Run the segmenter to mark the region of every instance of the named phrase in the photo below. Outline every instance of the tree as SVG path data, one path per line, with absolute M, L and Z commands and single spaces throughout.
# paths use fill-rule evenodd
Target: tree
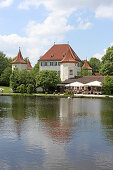
M 102 57 L 102 61 L 100 70 L 100 74 L 105 75 L 113 75 L 113 46 L 111 47 L 110 47 L 106 50 L 106 54 Z
M 87 69 L 89 68 L 83 67 L 85 68 L 81 69 L 81 73 L 80 71 L 79 76 L 91 76 L 93 74 Z
M 27 88 L 27 92 L 28 94 L 32 94 L 34 91 L 34 86 L 31 84 L 29 84 Z
M 108 76 L 107 77 L 106 75 L 105 80 L 102 84 L 102 88 L 103 88 L 105 94 L 109 95 L 113 94 L 113 78 L 112 78 Z
M 101 63 L 99 59 L 92 57 L 91 59 L 90 57 L 89 64 L 92 68 L 93 70 L 93 72 L 99 72 L 100 67 Z
M 85 61 L 86 60 L 81 60 L 81 66 L 83 66 Z
M 0 51 L 0 77 L 2 73 L 7 67 L 10 67 L 11 69 L 11 65 L 12 59 L 11 58 L 7 58 L 5 54 L 4 53 Z
M 26 70 L 23 70 L 19 72 L 17 68 L 15 68 L 11 75 L 10 80 L 10 84 L 12 88 L 13 91 L 16 92 L 20 92 L 18 90 L 19 88 L 18 87 L 23 84 L 25 87 L 26 90 L 28 86 L 30 84 L 32 84 L 34 88 L 33 88 L 35 92 L 36 88 L 36 82 L 34 73 L 31 71 L 30 72 Z M 27 90 L 26 91 L 27 93 Z
M 21 84 L 21 85 L 17 87 L 16 91 L 23 94 L 24 93 L 26 92 L 26 86 L 23 84 Z
M 37 87 L 42 87 L 44 91 L 51 91 L 56 90 L 54 89 L 58 86 L 56 85 L 61 82 L 60 78 L 56 71 L 50 71 L 44 70 L 42 71 L 41 71 L 37 74 L 36 79 L 36 83 Z
M 10 77 L 10 85 L 12 88 L 13 92 L 16 92 L 17 88 L 20 84 L 20 77 L 19 72 L 17 68 L 15 68 L 12 73 Z
M 109 63 L 111 62 L 106 61 L 104 65 L 103 63 L 100 70 L 100 74 L 103 75 L 107 76 L 108 75 L 113 75 L 113 62 Z
M 33 69 L 33 71 L 35 75 L 39 72 L 39 62 L 37 62 L 37 65 L 36 63 Z
M 12 69 L 9 67 L 7 67 L 2 73 L 0 79 L 0 85 L 7 86 L 9 86 L 10 82 L 10 76 L 12 72 Z

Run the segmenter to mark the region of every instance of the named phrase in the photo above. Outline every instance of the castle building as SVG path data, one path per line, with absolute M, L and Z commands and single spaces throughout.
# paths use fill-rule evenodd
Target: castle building
M 14 68 L 18 68 L 19 71 L 26 70 L 24 69 L 31 70 L 32 70 L 32 67 L 30 62 L 28 59 L 28 63 L 23 59 L 20 49 L 19 50 L 18 55 L 17 55 L 15 60 L 13 60 L 12 65 L 12 70 L 13 72 Z
M 87 59 L 86 59 L 83 66 L 82 65 L 82 69 L 85 68 L 87 68 L 89 72 L 93 73 L 92 72 L 92 69 L 88 63 Z
M 55 44 L 39 59 L 39 71 L 46 70 L 50 70 L 57 71 L 60 76 L 61 80 L 61 81 L 65 81 L 66 79 L 73 78 L 79 74 L 81 70 L 81 61 L 80 59 L 74 51 L 69 44 Z
M 27 67 L 28 72 L 29 71 L 32 70 L 32 67 L 30 62 L 28 58 Z

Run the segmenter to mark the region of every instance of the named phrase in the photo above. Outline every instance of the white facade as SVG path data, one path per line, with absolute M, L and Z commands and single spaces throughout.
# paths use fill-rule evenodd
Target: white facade
M 14 68 L 18 68 L 19 72 L 20 71 L 27 69 L 27 64 L 12 64 L 12 70 L 13 72 Z
M 61 80 L 61 81 L 65 81 L 66 79 L 73 78 L 79 74 L 81 70 L 81 63 L 76 63 L 78 64 L 72 63 L 61 63 L 57 61 L 40 61 L 39 68 L 40 71 L 44 70 L 48 70 L 57 71 L 60 76 Z
M 41 61 L 39 64 L 39 69 L 40 71 L 44 70 L 48 70 L 57 71 L 59 75 L 60 73 L 60 62 L 56 61 Z
M 81 69 L 80 63 L 79 66 L 77 64 L 73 63 L 61 63 L 60 70 L 61 75 L 60 73 L 60 75 L 61 81 L 65 81 L 67 79 L 72 78 L 76 76 L 80 73 Z

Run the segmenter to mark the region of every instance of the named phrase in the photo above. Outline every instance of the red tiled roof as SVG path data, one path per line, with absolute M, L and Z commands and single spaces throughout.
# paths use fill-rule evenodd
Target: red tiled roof
M 16 58 L 12 63 L 13 64 L 27 64 L 24 60 L 21 53 L 20 48 L 18 54 Z
M 74 82 L 78 82 L 86 84 L 87 83 L 94 81 L 104 82 L 105 76 L 84 76 L 82 77 L 78 77 L 70 79 L 64 80 L 66 81 L 63 81 L 64 84 L 68 84 Z M 111 77 L 113 77 L 112 75 Z
M 66 51 L 66 53 L 64 57 L 61 61 L 61 63 L 77 63 L 77 62 L 74 55 L 71 50 L 69 46 L 67 53 Z
M 81 60 L 79 58 L 70 46 L 69 44 L 56 44 L 52 46 L 39 60 L 40 61 L 60 61 L 64 60 L 64 58 L 66 55 L 68 59 L 65 60 L 69 60 L 70 57 L 71 60 L 75 59 L 73 60 L 76 61 L 74 60 L 81 62 Z M 69 57 L 67 56 L 67 54 L 68 52 L 69 56 Z
M 28 60 L 27 66 L 27 70 L 32 70 L 32 67 L 30 61 Z
M 89 65 L 87 59 L 86 59 L 83 66 L 81 67 L 84 68 L 88 68 L 88 70 L 92 70 L 92 69 Z
M 96 76 L 100 76 L 102 75 L 98 72 L 94 72 L 94 75 Z

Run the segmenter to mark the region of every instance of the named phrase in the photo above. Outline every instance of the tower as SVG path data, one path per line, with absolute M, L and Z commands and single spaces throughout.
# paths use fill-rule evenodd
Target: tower
M 27 64 L 23 58 L 19 47 L 19 51 L 17 57 L 16 55 L 16 59 L 12 62 L 12 70 L 13 72 L 14 68 L 18 68 L 19 71 L 21 71 L 25 69 L 27 69 Z

